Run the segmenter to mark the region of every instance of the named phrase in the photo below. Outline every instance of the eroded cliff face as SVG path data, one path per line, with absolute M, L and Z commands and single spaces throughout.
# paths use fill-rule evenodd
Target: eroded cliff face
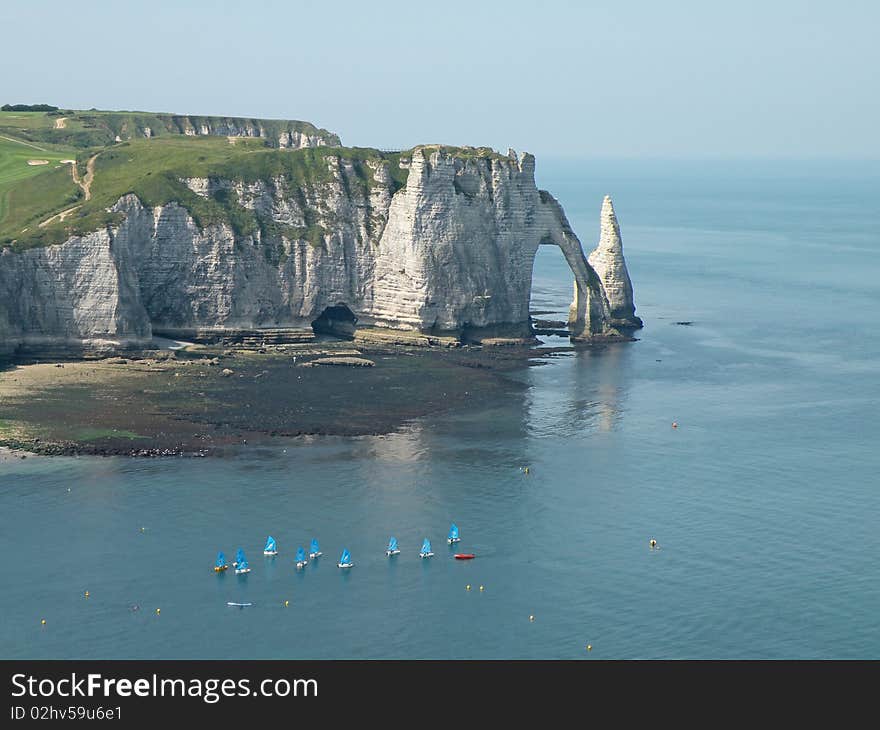
M 313 147 L 339 145 L 339 139 L 336 135 L 330 134 L 310 133 L 293 127 L 273 129 L 260 121 L 234 118 L 195 118 L 187 116 L 174 116 L 171 121 L 187 136 L 219 135 L 231 137 L 267 138 L 273 145 L 283 148 L 292 148 Z
M 331 132 L 320 130 L 300 122 L 290 122 L 229 117 L 208 117 L 185 115 L 165 115 L 160 114 L 141 119 L 134 115 L 132 124 L 125 124 L 121 130 L 125 139 L 131 138 L 132 134 L 149 138 L 163 131 L 183 134 L 187 136 L 217 136 L 259 138 L 265 139 L 272 146 L 283 148 L 296 148 L 340 145 L 339 137 Z M 155 120 L 148 123 L 148 119 Z
M 247 234 L 237 234 L 229 224 L 217 223 L 200 228 L 186 208 L 174 203 L 147 209 L 133 194 L 122 197 L 113 208 L 124 216 L 120 224 L 55 246 L 18 253 L 3 252 L 0 268 L 0 350 L 90 344 L 101 347 L 144 344 L 154 332 L 183 335 L 200 328 L 309 327 L 327 308 L 345 304 L 364 324 L 437 333 L 454 332 L 470 339 L 496 335 L 521 336 L 530 333 L 529 304 L 534 256 L 540 244 L 560 245 L 577 281 L 570 316 L 573 337 L 585 339 L 614 336 L 618 293 L 608 294 L 555 198 L 535 186 L 532 155 L 461 156 L 438 148 L 417 148 L 412 155 L 406 185 L 395 183 L 386 159 L 360 161 L 329 155 L 321 181 L 303 185 L 282 177 L 253 181 L 189 177 L 185 182 L 194 193 L 207 197 L 221 194 L 236 205 L 256 211 L 269 224 Z M 614 251 L 607 252 L 615 272 Z
M 376 324 L 394 327 L 406 326 L 427 331 L 488 330 L 528 331 L 532 270 L 538 245 L 553 244 L 560 246 L 576 277 L 577 294 L 570 319 L 576 337 L 611 335 L 608 304 L 600 283 L 585 258 L 579 242 L 554 197 L 535 188 L 533 155 L 463 158 L 425 147 L 414 152 L 406 187 L 394 196 L 376 256 L 373 296 L 366 311 Z
M 0 257 L 0 354 L 54 352 L 59 351 L 108 350 L 147 343 L 151 336 L 150 321 L 140 301 L 137 278 L 129 263 L 131 256 L 112 231 L 102 230 L 85 236 L 72 238 L 63 245 L 31 250 L 18 254 L 5 250 Z

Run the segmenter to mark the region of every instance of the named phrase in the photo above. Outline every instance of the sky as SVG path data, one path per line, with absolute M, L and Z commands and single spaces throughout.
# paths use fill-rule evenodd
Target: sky
M 147 2 L 30 0 L 0 3 L 0 103 L 49 103 L 65 108 L 131 109 L 183 113 L 308 120 L 338 133 L 346 145 L 399 149 L 422 143 L 487 145 L 506 152 L 508 147 L 552 158 L 770 159 L 880 159 L 880 4 L 872 0 L 768 0 L 690 1 L 612 0 L 448 1 L 250 0 L 246 2 L 157 0 Z

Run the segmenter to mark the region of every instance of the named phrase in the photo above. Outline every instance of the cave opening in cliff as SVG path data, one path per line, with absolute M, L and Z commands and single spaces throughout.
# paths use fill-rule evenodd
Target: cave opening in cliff
M 349 339 L 353 339 L 355 332 L 355 326 L 357 322 L 357 317 L 345 303 L 340 302 L 335 305 L 328 306 L 322 312 L 311 324 L 314 333 Z

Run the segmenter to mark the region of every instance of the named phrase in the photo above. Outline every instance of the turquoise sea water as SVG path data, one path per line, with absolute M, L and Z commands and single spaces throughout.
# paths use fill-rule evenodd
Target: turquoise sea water
M 643 328 L 637 342 L 580 350 L 517 374 L 527 388 L 492 411 L 428 418 L 385 438 L 315 438 L 225 459 L 31 458 L 0 463 L 0 550 L 4 564 L 0 606 L 0 658 L 880 658 L 880 481 L 877 476 L 880 261 L 880 166 L 846 163 L 541 163 L 538 182 L 558 196 L 586 247 L 596 241 L 602 194 L 613 194 Z M 566 312 L 572 280 L 559 250 L 546 248 L 536 262 L 533 307 Z M 230 559 L 242 545 L 254 570 L 244 578 L 210 572 L 218 548 Z M 293 553 L 315 535 L 325 555 L 298 574 Z M 444 539 L 451 520 L 461 528 L 461 549 L 477 553 L 474 562 L 454 561 Z M 261 554 L 267 533 L 278 539 L 279 557 L 268 559 Z M 356 566 L 345 573 L 335 565 L 343 546 L 350 550 Z M 420 561 L 417 551 L 426 535 L 434 543 L 435 558 Z M 383 552 L 391 533 L 403 551 L 390 561 Z M 253 602 L 247 609 L 229 608 L 226 601 Z

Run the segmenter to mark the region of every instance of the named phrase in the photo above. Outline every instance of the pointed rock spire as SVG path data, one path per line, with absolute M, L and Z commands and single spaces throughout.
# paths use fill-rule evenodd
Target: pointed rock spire
M 632 285 L 625 262 L 618 222 L 610 195 L 606 195 L 602 203 L 600 238 L 598 245 L 588 258 L 589 263 L 601 279 L 609 303 L 613 326 L 642 327 L 642 322 L 635 314 Z

